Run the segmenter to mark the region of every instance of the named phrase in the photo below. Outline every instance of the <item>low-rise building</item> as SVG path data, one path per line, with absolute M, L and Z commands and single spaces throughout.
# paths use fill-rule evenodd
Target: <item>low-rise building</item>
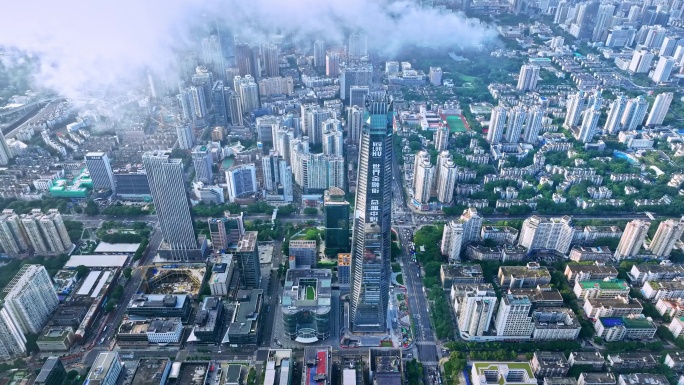
M 187 319 L 191 310 L 190 301 L 185 294 L 135 294 L 132 298 L 127 308 L 127 313 L 132 316 L 145 317 L 178 317 L 182 319 Z
M 634 352 L 624 352 L 622 353 L 608 354 L 606 358 L 609 366 L 615 371 L 635 370 L 648 369 L 656 367 L 659 361 L 650 353 Z
M 570 365 L 562 352 L 535 351 L 532 360 L 529 362 L 534 373 L 537 378 L 556 377 L 565 377 L 570 369 Z
M 603 280 L 590 280 L 582 281 L 578 280 L 576 281 L 573 290 L 578 299 L 601 298 L 615 298 L 619 296 L 626 296 L 629 294 L 630 288 L 627 282 L 623 280 L 607 278 Z
M 583 306 L 587 318 L 612 317 L 625 317 L 636 316 L 642 314 L 643 307 L 639 301 L 627 296 L 619 296 L 613 299 L 593 298 L 586 299 Z
M 545 377 L 544 380 L 543 385 L 578 385 L 578 383 L 576 379 L 572 377 Z
M 586 373 L 581 373 L 578 379 L 578 385 L 617 385 L 615 375 L 611 373 L 588 373 L 584 372 Z
M 538 286 L 534 288 L 512 288 L 508 290 L 508 294 L 519 296 L 524 295 L 528 296 L 533 308 L 548 307 L 562 307 L 564 303 L 562 296 L 558 290 L 546 285 L 542 286 Z
M 672 319 L 684 316 L 684 299 L 676 299 L 672 300 L 668 299 L 659 299 L 656 303 L 656 309 L 661 316 L 667 315 Z
M 537 381 L 534 375 L 530 364 L 526 362 L 472 362 L 471 377 L 473 385 L 487 385 L 491 384 L 508 385 L 537 385 Z
M 582 246 L 576 245 L 571 248 L 569 256 L 570 260 L 575 262 L 598 261 L 604 262 L 610 260 L 613 255 L 613 251 L 612 251 L 606 246 Z
M 641 292 L 643 294 L 644 298 L 656 301 L 660 299 L 677 299 L 684 298 L 684 282 L 680 281 L 646 281 L 642 287 Z
M 139 360 L 131 381 L 129 385 L 166 385 L 172 366 L 172 362 L 167 358 L 144 358 Z
M 613 266 L 607 266 L 598 264 L 590 265 L 568 264 L 564 270 L 564 274 L 570 283 L 575 283 L 576 281 L 601 280 L 608 278 L 617 278 L 618 272 Z
M 649 319 L 643 318 L 609 317 L 600 317 L 594 322 L 594 326 L 597 336 L 605 339 L 607 342 L 620 341 L 624 339 L 649 339 L 653 338 L 657 330 L 657 326 Z
M 532 319 L 534 323 L 532 337 L 535 340 L 574 340 L 578 338 L 581 327 L 579 321 L 573 311 L 567 308 L 540 308 L 532 312 Z
M 641 373 L 634 373 L 630 374 L 620 374 L 618 377 L 618 385 L 669 385 L 670 383 L 667 378 L 663 375 L 659 374 Z
M 571 352 L 568 358 L 568 362 L 572 368 L 572 366 L 585 366 L 589 367 L 593 370 L 598 371 L 602 370 L 605 364 L 605 360 L 603 356 L 600 352 L 595 351 L 591 352 L 585 351 L 579 351 L 577 352 Z
M 680 264 L 664 263 L 660 264 L 634 264 L 628 273 L 629 280 L 633 283 L 641 285 L 648 281 L 669 281 L 675 279 L 684 277 L 684 265 Z
M 148 342 L 162 345 L 169 344 L 176 344 L 180 342 L 183 332 L 183 326 L 179 318 L 172 318 L 170 319 L 155 319 L 150 322 L 145 334 L 147 338 Z
M 41 352 L 51 352 L 49 351 L 61 352 L 68 351 L 75 341 L 75 337 L 73 328 L 69 326 L 48 326 L 43 331 L 38 338 L 36 342 L 38 347 Z
M 261 320 L 261 309 L 263 302 L 263 290 L 259 289 L 254 289 L 250 290 L 240 290 L 236 296 L 235 309 L 227 331 L 223 338 L 222 343 L 232 346 L 247 345 L 252 345 L 256 344 Z
M 440 278 L 442 282 L 444 290 L 450 290 L 454 284 L 476 284 L 484 282 L 483 272 L 481 266 L 475 264 L 471 265 L 463 264 L 456 265 L 450 264 L 442 264 L 440 270 Z
M 210 296 L 205 298 L 195 316 L 193 333 L 199 340 L 206 341 L 214 341 L 221 330 L 223 323 L 224 308 L 223 301 L 217 297 Z
M 684 370 L 684 353 L 678 351 L 673 352 L 669 352 L 665 357 L 664 364 L 674 371 L 680 371 Z
M 292 379 L 292 369 L 294 365 L 292 354 L 292 350 L 288 349 L 269 349 L 266 362 L 263 385 L 290 384 Z
M 679 338 L 684 332 L 684 317 L 675 317 L 677 318 L 673 318 L 668 327 L 668 328 L 675 338 Z
M 483 241 L 489 239 L 498 244 L 513 244 L 516 240 L 518 236 L 518 230 L 512 227 L 508 226 L 483 226 L 481 230 L 481 237 Z
M 498 279 L 501 287 L 520 288 L 528 288 L 535 287 L 539 285 L 546 285 L 550 284 L 551 278 L 550 274 L 547 268 L 539 265 L 538 263 L 531 262 L 524 266 L 500 266 L 498 273 Z

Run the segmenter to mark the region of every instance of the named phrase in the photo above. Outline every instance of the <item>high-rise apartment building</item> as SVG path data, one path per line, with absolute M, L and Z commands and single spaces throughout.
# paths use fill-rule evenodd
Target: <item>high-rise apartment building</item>
M 631 131 L 636 130 L 637 127 L 643 124 L 648 107 L 648 101 L 642 96 L 628 100 L 620 122 L 622 127 L 621 130 L 626 131 Z
M 673 68 L 675 64 L 674 58 L 670 57 L 661 56 L 659 59 L 653 72 L 651 78 L 655 83 L 663 83 L 668 82 Z
M 220 38 L 216 34 L 203 39 L 201 44 L 204 64 L 212 71 L 215 76 L 223 77 L 225 68 L 225 63 L 224 56 L 222 51 Z
M 363 32 L 355 32 L 350 34 L 349 38 L 348 51 L 348 55 L 350 59 L 359 59 L 368 55 L 367 48 L 367 35 Z
M 72 246 L 72 244 L 67 230 L 60 213 L 57 209 L 49 209 L 48 213 L 44 214 L 39 217 L 39 225 L 48 249 L 53 253 L 66 253 Z
M 362 107 L 352 106 L 348 108 L 347 120 L 348 134 L 350 144 L 357 146 L 359 143 L 361 137 L 362 127 L 363 126 L 364 108 Z
M 0 305 L 0 360 L 4 361 L 19 358 L 25 357 L 26 353 L 26 338 L 22 332 L 13 320 L 8 310 L 4 305 Z
M 365 105 L 365 100 L 368 96 L 370 92 L 368 86 L 351 86 L 349 92 L 350 97 L 349 98 L 349 107 L 353 106 L 362 107 Z
M 93 188 L 98 189 L 104 189 L 115 190 L 115 187 L 113 175 L 110 163 L 106 153 L 100 152 L 90 152 L 85 155 L 85 160 L 87 168 L 93 183 Z
M 441 68 L 442 67 L 430 67 L 429 70 L 429 79 L 430 83 L 434 86 L 439 86 L 442 84 L 442 80 L 443 72 Z
M 170 152 L 166 151 L 145 152 L 142 158 L 159 223 L 163 239 L 178 260 L 186 260 L 188 250 L 198 250 L 198 245 L 194 229 L 194 222 L 191 214 L 190 205 L 185 189 L 186 182 L 183 163 L 181 159 L 170 158 Z
M 516 89 L 520 91 L 535 91 L 536 87 L 539 76 L 540 67 L 535 65 L 523 64 L 520 70 L 518 81 Z
M 9 317 L 23 334 L 38 334 L 60 303 L 47 270 L 42 265 L 24 265 L 2 292 L 6 293 L 4 305 Z
M 248 44 L 242 43 L 235 43 L 235 60 L 239 71 L 239 75 L 243 77 L 249 75 L 256 78 L 260 75 L 256 73 L 256 68 L 258 67 L 258 63 L 254 63 L 254 53 L 252 48 Z M 235 92 L 238 90 L 234 88 Z
M 255 79 L 251 76 L 247 75 L 247 76 L 234 78 L 234 87 L 240 98 L 242 113 L 250 113 L 259 108 L 260 107 L 259 98 L 259 89 Z
M 523 337 L 530 337 L 533 331 L 534 325 L 530 314 L 532 305 L 527 295 L 515 295 L 507 294 L 502 297 L 499 306 L 495 321 L 496 332 L 497 336 L 503 336 L 512 337 L 516 336 Z
M 480 236 L 481 230 L 484 220 L 478 213 L 476 208 L 470 207 L 464 211 L 460 218 L 460 219 L 464 224 L 464 242 L 475 242 L 480 240 Z
M 186 150 L 191 149 L 195 142 L 195 136 L 193 126 L 186 121 L 177 123 L 176 127 L 176 131 L 178 139 L 178 144 L 180 149 Z
M 12 209 L 5 209 L 0 216 L 0 246 L 5 253 L 12 257 L 18 256 L 29 251 L 29 241 L 18 214 L 17 216 Z
M 647 73 L 650 68 L 654 55 L 650 51 L 644 50 L 634 51 L 631 61 L 628 68 L 630 72 L 635 73 Z
M 542 123 L 545 113 L 544 107 L 539 106 L 535 106 L 529 109 L 528 108 L 525 124 L 523 130 L 522 137 L 523 143 L 528 143 L 535 144 L 539 142 L 539 133 L 542 127 Z
M 257 192 L 256 166 L 252 163 L 247 164 L 237 165 L 226 170 L 226 181 L 228 192 L 228 197 L 230 202 L 235 202 L 236 199 L 247 197 Z
M 352 276 L 350 317 L 352 332 L 385 332 L 389 297 L 390 261 L 390 238 L 392 183 L 392 159 L 393 155 L 392 134 L 393 108 L 388 95 L 379 93 L 370 95 L 366 102 L 366 109 L 369 114 L 369 121 L 364 127 L 359 149 L 358 185 L 356 193 L 352 248 Z
M 614 258 L 618 260 L 631 257 L 638 255 L 647 236 L 650 225 L 650 222 L 636 219 L 628 223 L 624 230 L 618 246 L 615 251 Z
M 449 205 L 453 200 L 454 191 L 456 183 L 458 169 L 451 156 L 448 156 L 440 162 L 438 161 L 436 173 L 436 180 L 437 198 L 440 203 Z M 438 155 L 441 159 L 442 154 Z
M 434 141 L 435 149 L 440 152 L 448 148 L 449 140 L 449 127 L 445 125 L 438 127 L 435 132 L 434 137 Z
M 346 200 L 344 191 L 336 187 L 332 187 L 324 193 L 325 221 L 325 251 L 326 255 L 335 256 L 340 253 L 349 253 L 351 250 L 350 238 L 351 239 L 349 218 L 350 206 Z
M 360 64 L 356 65 L 352 65 L 341 69 L 339 74 L 340 92 L 340 99 L 347 101 L 350 97 L 350 90 L 352 86 L 365 86 L 369 87 L 371 85 L 372 79 L 373 68 L 371 64 Z
M 264 65 L 264 71 L 265 77 L 280 77 L 279 64 L 279 55 L 280 55 L 278 46 L 274 44 L 268 43 L 262 45 L 261 50 L 262 58 Z
M 458 310 L 457 308 L 459 330 L 461 337 L 466 340 L 470 339 L 471 337 L 482 336 L 489 331 L 492 320 L 496 311 L 497 297 L 493 287 L 489 284 L 485 285 L 474 285 L 464 290 L 462 294 L 456 297 L 458 304 Z
M 505 142 L 510 143 L 518 143 L 526 120 L 527 113 L 526 109 L 519 105 L 509 110 L 508 114 L 506 130 L 504 134 Z
M 491 144 L 496 144 L 500 143 L 506 126 L 507 108 L 502 106 L 496 106 L 492 111 L 489 123 L 487 137 L 487 141 Z
M 661 44 L 658 56 L 662 57 L 666 57 L 673 56 L 675 52 L 679 38 L 675 36 L 667 36 L 663 39 L 663 43 Z
M 331 77 L 336 77 L 340 75 L 341 55 L 337 52 L 328 52 L 325 56 L 325 72 L 326 76 Z
M 191 156 L 192 154 L 193 165 L 195 172 L 195 179 L 201 182 L 210 184 L 213 183 L 213 172 L 212 168 L 213 164 L 213 158 L 209 146 L 203 145 L 201 146 L 195 146 L 192 150 Z
M 518 241 L 518 245 L 525 247 L 529 252 L 538 251 L 555 251 L 561 254 L 567 254 L 573 237 L 574 231 L 569 215 L 557 218 L 543 218 L 535 215 L 526 219 L 523 224 Z
M 603 129 L 605 133 L 612 134 L 612 135 L 616 134 L 620 131 L 622 127 L 621 120 L 623 118 L 626 107 L 628 103 L 627 98 L 622 95 L 618 95 L 615 100 L 611 102 L 606 121 Z
M 228 113 L 230 117 L 230 121 L 231 125 L 236 126 L 243 126 L 243 117 L 242 102 L 240 97 L 238 93 L 234 91 L 228 91 L 226 98 Z
M 430 199 L 432 187 L 434 179 L 434 166 L 431 164 L 429 155 L 424 151 L 422 151 L 415 156 L 413 188 L 414 193 L 413 196 L 414 200 L 419 204 L 427 204 Z
M 449 262 L 458 262 L 461 260 L 460 255 L 462 248 L 466 243 L 463 239 L 464 226 L 462 221 L 458 220 L 453 220 L 444 225 L 443 235 L 440 249 L 443 255 L 447 255 Z
M 665 92 L 657 95 L 649 113 L 646 123 L 647 126 L 651 126 L 662 125 L 666 116 L 674 96 L 673 92 Z
M 678 221 L 670 219 L 661 222 L 649 246 L 649 249 L 655 257 L 669 257 L 670 254 L 676 243 L 681 237 L 684 232 L 684 216 Z
M 324 40 L 315 40 L 313 44 L 313 61 L 314 67 L 321 68 L 325 67 L 326 55 L 326 46 Z
M 594 104 L 583 112 L 582 123 L 575 135 L 575 138 L 579 141 L 583 143 L 587 143 L 591 142 L 593 138 L 596 133 L 599 119 L 601 114 L 601 99 L 597 98 Z
M 582 113 L 585 107 L 585 96 L 584 91 L 580 90 L 578 93 L 570 95 L 567 100 L 566 107 L 566 115 L 565 120 L 563 126 L 568 129 L 576 126 L 579 122 Z
M 292 175 L 291 168 L 280 154 L 272 150 L 268 154 L 262 157 L 263 188 L 265 191 L 265 196 L 267 200 L 281 200 L 285 202 L 290 202 L 293 200 L 292 185 Z
M 594 27 L 592 34 L 591 41 L 594 42 L 605 41 L 608 27 L 611 25 L 611 20 L 613 15 L 615 11 L 615 6 L 611 4 L 601 4 L 598 9 L 598 13 L 595 18 L 595 22 Z
M 329 126 L 334 128 L 328 130 L 324 130 L 322 144 L 323 154 L 328 155 L 344 156 L 344 143 L 343 132 L 341 129 L 341 124 L 339 120 L 335 119 L 329 119 L 323 123 L 324 127 Z
M 10 162 L 8 161 L 13 157 L 12 153 L 7 145 L 6 139 L 3 133 L 0 130 L 0 165 L 6 165 Z

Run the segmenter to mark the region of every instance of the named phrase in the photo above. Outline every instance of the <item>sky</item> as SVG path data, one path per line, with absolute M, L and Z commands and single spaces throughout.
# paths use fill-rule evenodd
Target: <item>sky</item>
M 494 38 L 493 29 L 455 13 L 441 13 L 436 10 L 419 7 L 413 1 L 393 0 L 184 0 L 119 0 L 115 1 L 25 0 L 4 5 L 0 18 L 0 47 L 18 48 L 40 58 L 41 65 L 35 78 L 37 86 L 51 89 L 68 97 L 77 97 L 84 89 L 106 87 L 127 84 L 148 69 L 158 72 L 170 72 L 175 66 L 177 54 L 196 46 L 202 32 L 216 25 L 232 30 L 241 39 L 265 40 L 270 33 L 277 31 L 301 43 L 323 38 L 332 44 L 343 45 L 349 31 L 363 31 L 367 34 L 369 49 L 390 57 L 404 46 L 413 46 L 450 49 L 456 46 L 474 46 Z

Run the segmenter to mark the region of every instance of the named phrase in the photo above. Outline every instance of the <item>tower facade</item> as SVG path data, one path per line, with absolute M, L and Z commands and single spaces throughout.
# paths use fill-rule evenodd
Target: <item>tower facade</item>
M 658 95 L 655 100 L 653 105 L 650 110 L 646 125 L 651 126 L 662 125 L 666 116 L 674 96 L 673 92 L 666 92 Z
M 212 155 L 208 146 L 204 145 L 202 146 L 195 146 L 192 151 L 192 156 L 193 164 L 195 171 L 195 179 L 201 182 L 210 184 L 213 183 L 213 175 L 212 166 L 213 160 Z
M 661 222 L 649 246 L 650 249 L 654 256 L 661 257 L 668 257 L 670 254 L 676 243 L 681 237 L 684 232 L 684 217 L 678 221 L 670 219 Z
M 650 222 L 642 220 L 633 220 L 627 224 L 614 255 L 614 258 L 618 260 L 638 255 L 641 248 L 648 233 Z
M 170 152 L 163 151 L 143 153 L 143 162 L 146 172 L 151 193 L 157 214 L 163 238 L 171 250 L 178 250 L 180 259 L 185 258 L 183 251 L 199 249 L 195 235 L 193 218 L 191 214 L 189 201 L 185 189 L 185 177 L 183 164 L 181 159 L 170 158 Z
M 389 293 L 390 263 L 391 192 L 393 147 L 392 146 L 392 127 L 393 113 L 392 102 L 385 93 L 370 95 L 366 102 L 366 108 L 370 116 L 368 123 L 364 126 L 359 151 L 358 185 L 356 194 L 352 247 L 351 324 L 352 330 L 356 332 L 384 332 L 386 327 Z
M 577 125 L 580 119 L 582 111 L 584 110 L 585 102 L 584 95 L 584 91 L 581 90 L 577 93 L 569 96 L 567 101 L 566 108 L 566 115 L 565 120 L 563 126 L 568 129 Z
M 540 71 L 540 67 L 535 65 L 525 64 L 521 68 L 517 85 L 516 89 L 520 91 L 535 91 Z
M 498 106 L 493 109 L 491 114 L 487 136 L 487 141 L 491 144 L 497 144 L 501 142 L 506 125 L 507 109 L 502 106 Z
M 429 201 L 434 178 L 434 166 L 431 164 L 429 155 L 424 151 L 416 155 L 415 161 L 413 186 L 414 194 L 414 199 L 420 204 L 425 204 Z
M 102 152 L 90 152 L 85 155 L 86 165 L 93 183 L 93 187 L 97 189 L 109 189 L 113 191 L 115 187 L 111 166 L 106 154 Z
M 25 265 L 21 269 L 3 291 L 7 294 L 5 298 L 5 305 L 10 317 L 21 332 L 25 334 L 31 333 L 38 334 L 59 304 L 59 300 L 53 286 L 49 275 L 45 267 L 38 265 Z
M 325 218 L 325 251 L 326 255 L 336 256 L 339 253 L 349 253 L 351 245 L 350 240 L 349 211 L 349 202 L 346 201 L 344 191 L 336 187 L 332 187 L 326 191 L 324 196 Z
M 648 102 L 643 96 L 639 96 L 639 97 L 631 99 L 627 102 L 621 121 L 622 126 L 622 130 L 627 131 L 633 131 L 639 126 L 643 124 L 644 120 L 648 107 Z
M 459 329 L 462 338 L 467 339 L 471 337 L 484 335 L 489 329 L 496 310 L 497 297 L 493 287 L 475 286 L 466 291 L 462 296 L 457 298 L 459 302 L 458 309 L 458 321 Z

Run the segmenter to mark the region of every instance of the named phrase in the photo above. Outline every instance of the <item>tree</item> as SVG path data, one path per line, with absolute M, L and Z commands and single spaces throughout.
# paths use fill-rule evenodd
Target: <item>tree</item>
M 132 269 L 130 267 L 126 267 L 123 271 L 123 275 L 126 279 L 130 279 L 132 274 Z
M 84 211 L 85 214 L 90 216 L 94 216 L 99 214 L 99 208 L 97 204 L 91 199 L 87 199 L 86 204 Z
M 84 265 L 80 265 L 76 267 L 77 275 L 77 279 L 81 279 L 82 278 L 88 273 L 89 269 Z
M 310 216 L 314 216 L 318 214 L 319 212 L 320 211 L 316 208 L 312 207 L 308 207 L 303 210 L 304 214 Z

